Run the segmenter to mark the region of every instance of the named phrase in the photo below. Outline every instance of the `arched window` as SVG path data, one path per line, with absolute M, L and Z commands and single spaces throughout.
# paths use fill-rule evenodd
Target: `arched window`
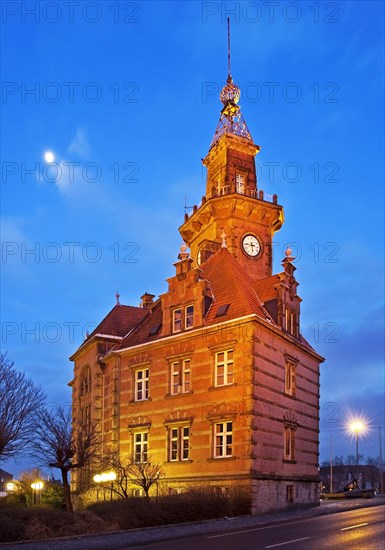
M 82 370 L 80 378 L 80 396 L 83 396 L 87 394 L 91 391 L 91 370 L 89 366 L 85 366 Z

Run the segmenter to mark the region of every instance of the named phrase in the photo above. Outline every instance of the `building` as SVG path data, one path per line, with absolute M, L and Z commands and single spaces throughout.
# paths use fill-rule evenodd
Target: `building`
M 0 497 L 3 497 L 7 495 L 11 490 L 12 492 L 14 488 L 13 479 L 13 474 L 10 473 L 0 468 Z
M 238 104 L 240 93 L 229 72 L 227 83 L 219 94 L 223 106 L 212 144 L 203 162 L 207 169 L 206 190 L 201 202 L 185 218 L 179 230 L 183 241 L 173 275 L 168 280 L 168 290 L 157 298 L 149 293 L 142 295 L 140 307 L 121 305 L 117 294 L 117 303 L 71 357 L 74 362 L 74 377 L 72 381 L 74 426 L 85 417 L 97 423 L 102 437 L 102 453 L 113 452 L 124 458 L 161 463 L 165 474 L 160 490 L 180 492 L 199 485 L 210 485 L 225 491 L 242 486 L 250 495 L 252 513 L 283 508 L 295 503 L 313 505 L 319 502 L 318 446 L 319 442 L 319 365 L 323 360 L 302 336 L 300 329 L 300 305 L 292 251 L 287 249 L 280 273 L 272 274 L 272 238 L 284 221 L 283 209 L 275 195 L 269 197 L 257 184 L 255 157 L 261 148 L 254 143 Z M 73 477 L 73 490 L 80 490 L 94 472 Z

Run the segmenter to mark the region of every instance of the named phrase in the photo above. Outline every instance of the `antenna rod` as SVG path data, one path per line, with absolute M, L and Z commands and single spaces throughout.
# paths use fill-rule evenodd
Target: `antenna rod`
M 229 76 L 231 74 L 230 65 L 230 18 L 227 18 L 228 28 L 228 72 Z

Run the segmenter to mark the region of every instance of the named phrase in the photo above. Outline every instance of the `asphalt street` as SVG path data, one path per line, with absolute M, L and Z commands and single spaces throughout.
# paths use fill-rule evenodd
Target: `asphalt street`
M 215 547 L 220 547 L 221 550 L 266 550 L 270 549 L 285 550 L 307 550 L 311 549 L 320 550 L 381 550 L 385 548 L 384 537 L 385 505 L 379 507 L 348 511 L 328 516 L 321 516 L 269 526 L 265 526 L 231 532 L 160 542 L 155 544 L 130 546 L 130 550 L 142 549 L 155 550 L 211 550 Z
M 257 550 L 262 549 L 295 550 L 385 550 L 384 537 L 385 497 L 378 496 L 372 499 L 345 499 L 341 501 L 322 501 L 320 506 L 308 509 L 301 509 L 257 516 L 243 516 L 200 522 L 180 524 L 87 536 L 67 537 L 55 539 L 15 543 L 0 544 L 0 550 L 121 550 L 125 549 L 190 550 L 212 550 L 218 548 L 222 550 Z

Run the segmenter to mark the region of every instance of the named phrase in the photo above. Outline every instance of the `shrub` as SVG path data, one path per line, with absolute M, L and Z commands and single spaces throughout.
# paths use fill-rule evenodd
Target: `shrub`
M 128 529 L 192 521 L 197 521 L 235 515 L 250 514 L 250 502 L 248 496 L 240 491 L 235 491 L 230 494 L 215 493 L 210 487 L 176 495 L 170 495 L 155 497 L 149 499 L 141 497 L 119 500 L 114 500 L 110 502 L 101 502 L 91 505 L 88 509 L 108 522 L 117 524 L 121 530 Z

